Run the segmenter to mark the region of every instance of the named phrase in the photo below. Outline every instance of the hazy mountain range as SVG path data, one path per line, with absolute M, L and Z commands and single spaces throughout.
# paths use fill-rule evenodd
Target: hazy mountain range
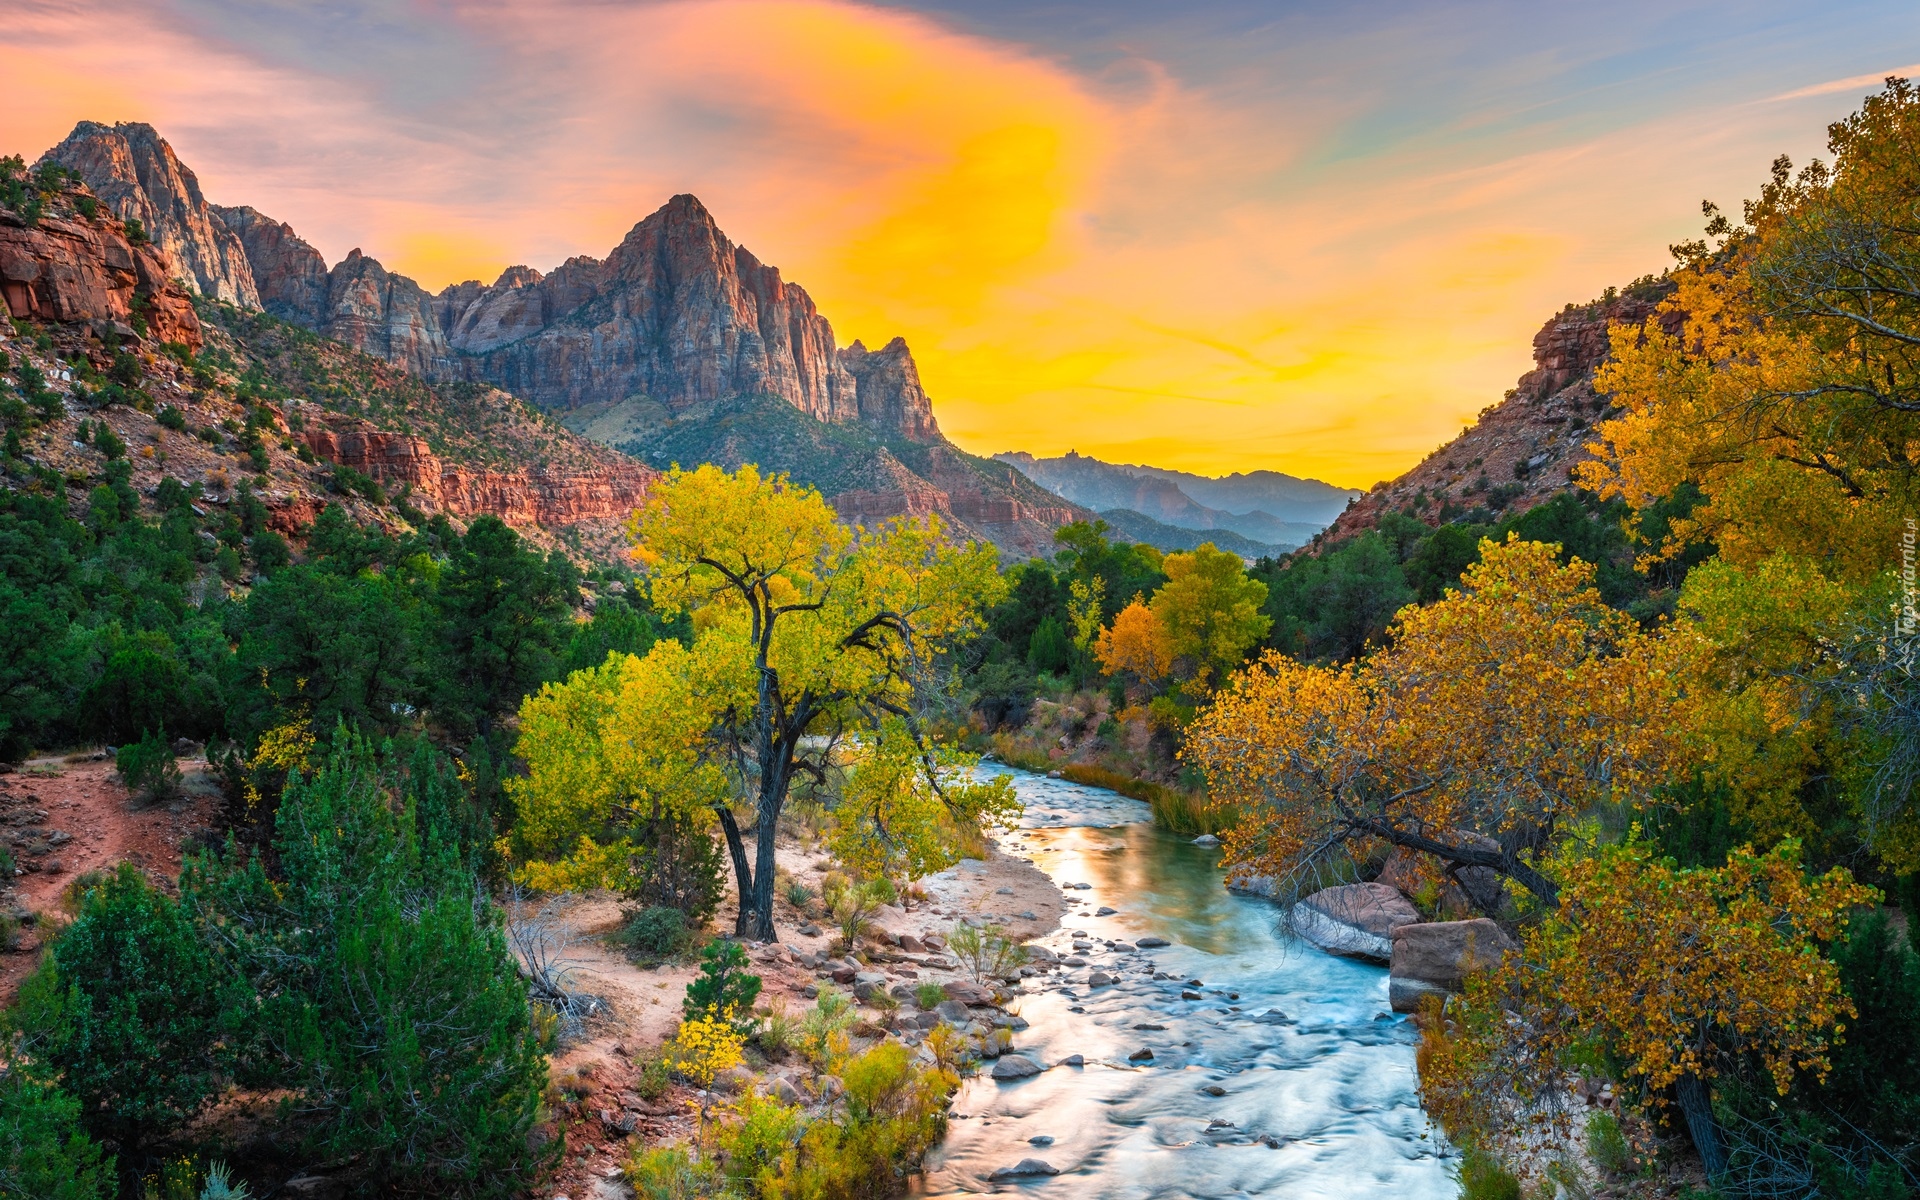
M 1334 521 L 1361 492 L 1271 471 L 1237 473 L 1217 478 L 1151 466 L 1109 463 L 1071 451 L 1058 458 L 1039 458 L 1023 452 L 1005 452 L 993 457 L 1013 466 L 1049 492 L 1101 514 L 1117 531 L 1140 530 L 1129 536 L 1158 545 L 1146 522 L 1181 530 L 1214 532 L 1216 537 L 1174 541 L 1207 541 L 1249 556 L 1297 548 Z

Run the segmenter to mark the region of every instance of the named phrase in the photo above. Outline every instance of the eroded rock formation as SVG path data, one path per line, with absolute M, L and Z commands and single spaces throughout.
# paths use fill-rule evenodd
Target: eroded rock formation
M 31 227 L 14 214 L 0 211 L 0 293 L 6 313 L 15 318 L 90 325 L 125 336 L 133 336 L 137 309 L 151 336 L 162 342 L 178 342 L 196 350 L 202 345 L 202 331 L 190 299 L 173 279 L 167 262 L 153 245 L 132 246 L 120 221 L 104 214 L 90 221 L 69 212 L 65 217 L 45 216 Z
M 259 263 L 258 271 L 252 273 L 260 306 L 270 314 L 309 329 L 317 329 L 325 322 L 329 309 L 330 280 L 328 268 L 320 252 L 297 235 L 290 225 L 276 221 L 249 206 L 227 207 L 211 206 L 212 212 L 241 240 L 249 267 Z
M 44 157 L 79 172 L 95 195 L 122 220 L 139 220 L 170 267 L 188 289 L 250 308 L 260 305 L 246 251 L 237 236 L 211 212 L 195 176 L 151 126 L 143 123 L 102 124 L 85 120 Z

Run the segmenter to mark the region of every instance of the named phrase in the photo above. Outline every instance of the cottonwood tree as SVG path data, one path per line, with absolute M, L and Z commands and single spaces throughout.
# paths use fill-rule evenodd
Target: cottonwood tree
M 1560 889 L 1545 865 L 1570 823 L 1600 801 L 1640 795 L 1682 762 L 1686 744 L 1675 720 L 1689 638 L 1644 634 L 1633 620 L 1600 602 L 1588 563 L 1559 564 L 1557 545 L 1514 541 L 1481 543 L 1482 559 L 1463 576 L 1463 586 L 1430 607 L 1401 610 L 1392 643 L 1351 667 L 1309 667 L 1273 652 L 1241 674 L 1190 727 L 1182 757 L 1206 771 L 1212 804 L 1237 807 L 1239 819 L 1223 836 L 1229 873 L 1241 879 L 1265 875 L 1296 891 L 1382 842 L 1435 856 L 1453 869 L 1489 867 L 1553 905 Z
M 547 756 L 521 787 L 522 819 L 539 810 L 548 846 L 572 842 L 575 861 L 612 857 L 633 804 L 656 803 L 711 809 L 723 832 L 742 897 L 736 935 L 771 941 L 776 829 L 797 780 L 824 788 L 839 783 L 849 743 L 871 748 L 905 736 L 917 749 L 921 782 L 953 818 L 978 818 L 983 803 L 931 754 L 916 713 L 944 652 L 977 627 L 980 609 L 1005 594 L 991 547 L 951 545 L 937 519 L 891 522 L 877 530 L 849 529 L 817 492 L 744 466 L 736 474 L 707 466 L 670 472 L 630 523 L 637 556 L 646 564 L 652 606 L 668 619 L 689 612 L 694 632 L 690 644 L 657 643 L 620 702 L 657 724 L 658 745 L 608 747 L 621 725 L 585 713 L 580 727 L 602 744 L 571 766 Z M 877 837 L 910 841 L 928 818 L 924 806 L 909 804 L 875 811 Z M 730 802 L 737 795 L 752 806 L 753 860 Z M 537 699 L 526 712 L 537 723 L 548 716 Z

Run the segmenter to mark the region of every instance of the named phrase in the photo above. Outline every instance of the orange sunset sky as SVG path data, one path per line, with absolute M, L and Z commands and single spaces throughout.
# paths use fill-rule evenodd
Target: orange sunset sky
M 10 0 L 0 14 L 0 152 L 38 156 L 81 119 L 153 122 L 221 204 L 250 204 L 292 225 L 334 262 L 356 246 L 430 287 L 606 250 L 673 192 L 699 194 L 729 234 L 811 291 L 843 342 L 908 337 L 945 430 L 966 449 L 1081 453 L 1213 473 L 1265 467 L 1361 487 L 1405 469 L 1501 395 L 1530 364 L 1530 338 L 1550 312 L 1667 264 L 1666 245 L 1696 232 L 1703 196 L 1737 209 L 1781 151 L 1802 162 L 1880 76 L 1920 63 L 1920 12 L 1911 3 L 1313 4 L 1187 3 L 867 5 L 819 0 L 305 3 L 288 0 Z

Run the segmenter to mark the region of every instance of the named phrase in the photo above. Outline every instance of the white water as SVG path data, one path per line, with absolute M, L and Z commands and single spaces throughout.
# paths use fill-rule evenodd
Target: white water
M 983 1074 L 968 1081 L 956 1098 L 949 1136 L 932 1157 L 915 1194 L 941 1196 L 1015 1191 L 1074 1198 L 1403 1197 L 1412 1200 L 1458 1196 L 1444 1141 L 1417 1105 L 1413 1028 L 1388 1008 L 1386 970 L 1322 954 L 1285 936 L 1273 905 L 1224 891 L 1215 851 L 1152 828 L 1145 805 L 1103 790 L 992 766 L 1013 777 L 1029 812 L 1020 832 L 1001 839 L 1006 851 L 1029 857 L 1059 883 L 1092 883 L 1066 893 L 1083 901 L 1044 944 L 1066 956 L 1078 930 L 1095 942 L 1087 966 L 1032 979 L 1014 1008 L 1031 1026 L 1015 1035 L 1015 1051 L 1051 1068 L 1031 1079 L 1001 1084 Z M 1061 1174 L 1016 1182 L 989 1182 L 990 1173 L 1025 1158 L 1043 1158 Z M 1126 953 L 1104 945 L 1150 935 L 1169 938 L 1169 947 Z M 1096 968 L 1120 977 L 1120 983 L 1093 990 L 1086 981 Z M 1086 1058 L 1083 1068 L 1052 1065 L 1076 1052 Z M 1151 1063 L 1129 1063 L 1131 1053 L 1151 1048 Z M 1091 915 L 1104 904 L 1119 911 L 1105 918 Z M 1276 1010 L 1288 1024 L 1257 1019 Z

